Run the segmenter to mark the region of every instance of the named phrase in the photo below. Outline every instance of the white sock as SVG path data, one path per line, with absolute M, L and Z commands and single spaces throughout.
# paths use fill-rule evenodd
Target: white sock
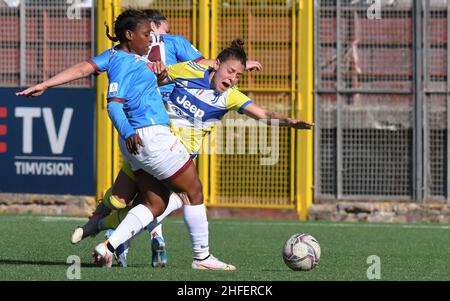
M 206 210 L 204 204 L 199 205 L 186 205 L 183 207 L 184 215 L 184 220 L 192 243 L 192 247 L 194 258 L 203 259 L 209 256 L 209 251 L 208 238 L 209 240 L 208 225 Z
M 127 241 L 136 235 L 151 222 L 154 218 L 152 212 L 145 206 L 140 204 L 135 207 L 129 211 L 125 218 L 120 224 L 108 240 L 111 245 L 116 248 L 121 244 Z
M 164 212 L 150 223 L 149 227 L 148 228 L 152 239 L 155 236 L 162 236 L 162 228 L 161 223 L 164 218 L 174 211 L 182 207 L 183 203 L 181 199 L 176 193 L 172 193 L 170 196 L 168 204 Z

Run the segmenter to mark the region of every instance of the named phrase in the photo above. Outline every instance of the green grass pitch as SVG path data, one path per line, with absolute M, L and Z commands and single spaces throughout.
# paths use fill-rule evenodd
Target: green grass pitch
M 84 223 L 87 219 L 18 215 L 20 216 L 2 215 L 0 219 L 0 280 L 67 280 L 66 273 L 70 265 L 66 262 L 69 255 L 79 256 L 81 260 L 81 280 L 174 280 L 178 281 L 193 280 L 221 281 L 226 280 L 252 281 L 257 280 L 271 281 L 338 280 L 367 280 L 367 271 L 371 265 L 366 262 L 370 255 L 379 255 L 381 262 L 381 280 L 450 280 L 450 225 L 418 224 L 414 225 L 280 221 L 259 220 L 215 219 L 210 220 L 210 249 L 215 256 L 237 266 L 238 271 L 196 271 L 191 269 L 191 249 L 186 229 L 181 218 L 168 218 L 163 227 L 169 258 L 168 267 L 161 269 L 152 268 L 150 264 L 150 243 L 147 233 L 139 235 L 132 243 L 129 255 L 129 268 L 125 269 L 115 264 L 112 269 L 99 268 L 93 264 L 90 254 L 94 246 L 103 240 L 103 234 L 84 240 L 77 245 L 70 245 L 70 234 L 75 227 Z M 307 272 L 294 272 L 287 268 L 282 260 L 281 251 L 284 242 L 292 233 L 310 233 L 319 240 L 322 250 L 321 263 L 314 269 Z

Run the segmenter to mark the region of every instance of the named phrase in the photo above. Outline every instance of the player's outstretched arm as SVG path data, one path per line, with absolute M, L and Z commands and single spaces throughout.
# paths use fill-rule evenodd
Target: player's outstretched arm
M 67 83 L 80 78 L 86 77 L 95 73 L 95 69 L 90 63 L 86 62 L 82 62 L 72 66 L 49 79 L 43 82 L 19 92 L 16 93 L 16 96 L 21 96 L 34 97 L 42 95 L 45 91 L 49 88 Z
M 244 108 L 243 113 L 248 116 L 254 119 L 259 120 L 264 120 L 267 124 L 271 124 L 271 120 L 275 119 L 279 121 L 279 125 L 293 128 L 298 129 L 311 129 L 315 125 L 305 121 L 289 118 L 279 113 L 267 110 L 260 107 L 253 103 L 252 103 Z

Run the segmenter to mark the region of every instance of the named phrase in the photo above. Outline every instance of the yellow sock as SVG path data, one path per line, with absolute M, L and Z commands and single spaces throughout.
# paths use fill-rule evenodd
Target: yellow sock
M 108 208 L 112 210 L 121 209 L 125 208 L 127 205 L 124 203 L 123 203 L 117 198 L 113 195 L 112 194 L 112 187 L 108 189 L 105 191 L 103 199 L 103 204 Z
M 114 210 L 107 216 L 102 220 L 104 230 L 105 229 L 115 229 L 125 217 L 128 212 L 131 208 L 132 207 L 126 207 L 126 208 L 118 210 Z

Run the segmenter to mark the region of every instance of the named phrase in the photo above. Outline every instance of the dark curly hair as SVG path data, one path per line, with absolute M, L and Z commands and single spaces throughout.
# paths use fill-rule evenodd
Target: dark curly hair
M 127 30 L 134 31 L 140 22 L 148 20 L 148 19 L 145 13 L 141 11 L 133 9 L 128 9 L 123 12 L 118 16 L 114 22 L 114 26 L 115 36 L 111 36 L 109 32 L 109 26 L 105 23 L 106 30 L 106 34 L 109 39 L 114 42 L 126 42 L 127 40 L 125 34 Z

